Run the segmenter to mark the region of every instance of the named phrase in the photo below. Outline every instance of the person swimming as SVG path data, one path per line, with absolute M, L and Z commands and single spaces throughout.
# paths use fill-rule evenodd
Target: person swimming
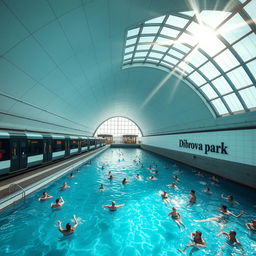
M 168 193 L 167 195 L 167 191 L 162 191 L 164 192 L 160 193 L 160 195 L 162 199 L 165 203 L 170 204 L 169 196 L 170 197 L 171 197 Z
M 191 205 L 195 203 L 196 201 L 195 191 L 193 190 L 191 190 L 190 193 L 191 196 L 189 200 L 189 204 Z
M 148 178 L 150 180 L 159 180 L 153 175 Z
M 211 195 L 213 193 L 211 192 L 209 187 L 208 187 L 202 191 L 206 193 L 209 195 Z
M 68 186 L 67 182 L 63 182 L 65 183 L 59 188 L 62 189 L 66 189 L 71 187 L 69 186 Z
M 227 245 L 234 246 L 239 246 L 241 250 L 241 255 L 244 255 L 244 250 L 241 244 L 236 237 L 236 232 L 234 230 L 230 230 L 232 231 L 229 231 L 229 233 L 225 232 L 219 232 L 221 233 L 217 234 L 218 238 L 220 235 L 225 235 L 227 236 L 227 240 L 223 246 L 222 246 L 220 250 L 216 256 L 221 256 L 221 255 L 223 251 L 226 247 Z
M 72 171 L 68 177 L 69 178 L 74 178 L 75 176 Z
M 180 178 L 179 180 L 178 176 L 174 175 L 173 178 L 175 180 L 178 182 L 180 182 Z
M 111 205 L 105 205 L 102 207 L 107 208 L 111 211 L 115 211 L 119 208 L 124 206 L 125 204 L 116 205 L 116 202 L 114 201 L 112 201 Z
M 199 170 L 195 175 L 200 177 L 204 177 L 204 176 Z
M 48 199 L 54 197 L 50 195 L 46 192 L 43 192 L 43 193 L 42 197 L 38 198 L 38 201 L 44 201 Z
M 61 233 L 65 235 L 69 235 L 73 233 L 79 224 L 75 215 L 73 215 L 73 219 L 75 223 L 75 225 L 73 226 L 69 223 L 66 224 L 66 229 L 63 229 L 61 225 L 63 223 L 60 221 L 56 222 L 58 223 L 58 229 Z
M 99 188 L 100 191 L 104 191 L 105 189 L 103 184 L 101 184 Z
M 234 204 L 240 205 L 241 204 L 233 199 L 235 198 L 231 195 L 228 195 L 226 198 L 223 193 L 222 195 L 221 193 L 221 197 L 229 202 L 229 203 Z
M 65 202 L 61 196 L 60 198 L 58 198 L 57 197 L 56 202 L 54 205 L 52 202 L 51 207 L 52 208 L 57 208 L 63 206 Z
M 179 228 L 180 229 L 181 224 L 186 230 L 186 228 L 181 219 L 180 215 L 177 211 L 175 207 L 172 208 L 173 211 L 169 213 L 167 218 L 167 220 L 169 216 L 171 216 L 173 220 L 177 225 Z
M 136 174 L 135 178 L 138 180 L 142 180 L 143 179 L 141 175 L 140 174 Z
M 172 183 L 167 185 L 167 187 L 171 188 L 178 189 L 178 188 L 174 182 L 172 182 Z
M 123 185 L 127 184 L 128 182 L 127 178 L 124 178 L 122 182 Z
M 113 174 L 112 176 L 111 174 L 108 178 L 109 180 L 113 180 L 114 178 Z
M 150 171 L 150 173 L 157 175 L 159 174 L 158 170 L 154 171 Z
M 202 233 L 199 231 L 197 231 L 190 234 L 190 239 L 191 241 L 183 248 L 185 249 L 178 249 L 179 252 L 184 253 L 185 253 L 185 250 L 190 247 L 194 247 L 196 249 L 200 249 L 202 247 L 206 247 L 206 243 L 205 242 L 202 238 Z
M 244 211 L 240 211 L 240 214 L 236 215 L 227 209 L 227 206 L 223 205 L 221 205 L 219 209 L 221 214 L 217 216 L 214 217 L 201 220 L 193 220 L 196 222 L 208 222 L 215 221 L 221 224 L 221 230 L 222 230 L 224 226 L 227 222 L 229 218 L 229 216 L 234 216 L 232 217 L 240 218 L 244 213 Z
M 255 233 L 256 235 L 256 219 L 252 220 L 252 222 L 246 223 L 245 224 L 246 227 L 249 231 L 249 236 L 252 237 Z

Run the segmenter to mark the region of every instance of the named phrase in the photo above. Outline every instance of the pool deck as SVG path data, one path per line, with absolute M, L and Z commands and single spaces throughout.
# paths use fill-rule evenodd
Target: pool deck
M 106 146 L 99 148 L 93 150 L 93 151 L 81 153 L 81 154 L 70 157 L 64 160 L 54 161 L 53 163 L 42 166 L 40 166 L 16 175 L 6 179 L 0 180 L 0 211 L 4 208 L 23 198 L 22 191 L 25 195 L 29 194 L 61 176 L 62 176 L 76 168 L 78 168 L 84 161 L 88 160 L 93 157 L 97 154 L 107 149 L 110 146 Z

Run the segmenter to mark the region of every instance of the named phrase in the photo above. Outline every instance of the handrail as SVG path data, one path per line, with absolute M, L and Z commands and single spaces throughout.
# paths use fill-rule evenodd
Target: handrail
M 9 195 L 11 191 L 11 190 L 13 187 L 17 187 L 22 190 L 22 199 L 25 199 L 25 192 L 24 188 L 20 185 L 16 183 L 13 183 L 9 185 Z

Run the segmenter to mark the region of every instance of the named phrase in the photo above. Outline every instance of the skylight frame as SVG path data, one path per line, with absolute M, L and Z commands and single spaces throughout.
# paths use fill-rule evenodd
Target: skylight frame
M 248 24 L 247 33 L 243 34 L 235 40 L 228 41 L 223 34 L 216 34 L 216 38 L 223 46 L 216 52 L 207 52 L 207 48 L 201 48 L 199 42 L 191 44 L 190 42 L 176 43 L 182 35 L 194 36 L 187 28 L 193 23 L 197 23 L 197 19 L 196 15 L 192 16 L 182 13 L 173 14 L 161 16 L 162 22 L 151 23 L 150 20 L 140 24 L 140 25 L 129 30 L 139 29 L 138 35 L 127 37 L 127 41 L 136 37 L 136 44 L 124 47 L 126 48 L 134 46 L 134 50 L 132 58 L 123 60 L 123 68 L 128 68 L 133 66 L 136 61 L 136 66 L 143 65 L 157 68 L 163 70 L 168 70 L 167 72 L 175 72 L 189 83 L 193 89 L 201 95 L 209 109 L 210 108 L 215 117 L 219 117 L 244 112 L 253 111 L 248 107 L 243 98 L 246 93 L 241 96 L 240 91 L 256 86 L 256 76 L 246 64 L 251 62 L 256 56 L 249 56 L 253 58 L 244 59 L 235 49 L 239 42 L 256 31 L 256 24 Z M 248 1 L 234 9 L 232 13 L 225 14 L 226 18 L 221 20 L 218 26 L 213 30 L 220 31 L 222 26 L 228 22 L 236 15 L 245 20 L 248 19 L 248 15 L 243 8 L 251 1 Z M 240 87 L 236 87 L 233 79 L 227 75 L 237 68 L 242 68 L 253 83 Z M 159 30 L 154 34 L 143 34 L 151 37 L 152 41 L 142 44 L 138 43 L 140 39 L 142 28 L 156 26 Z M 218 88 L 214 86 L 214 81 L 222 76 L 233 91 L 221 92 Z M 232 99 L 228 95 L 234 94 L 243 108 L 242 110 L 236 111 L 232 111 L 235 107 L 226 102 L 225 98 Z M 147 48 L 147 55 L 144 60 L 139 61 L 135 56 L 136 52 L 140 52 L 139 48 Z M 226 52 L 231 56 L 231 61 L 226 66 L 219 62 L 220 56 Z M 166 24 L 167 20 L 175 16 L 179 19 L 184 19 L 185 26 L 170 23 Z M 199 64 L 194 61 L 190 62 L 188 57 L 194 52 L 201 55 L 201 60 Z M 212 76 L 204 72 L 203 66 L 207 65 L 213 66 L 211 71 L 216 68 L 216 73 Z M 220 100 L 227 111 L 218 111 L 218 106 L 216 109 L 216 99 Z M 161 34 L 161 32 L 164 28 L 173 30 L 172 36 Z M 215 92 L 211 94 L 217 96 L 208 98 L 206 88 L 211 85 L 211 90 Z M 202 78 L 200 84 L 196 84 L 196 80 L 192 79 L 196 73 Z M 164 52 L 160 46 L 158 51 L 154 45 L 158 44 L 166 49 Z M 186 63 L 187 68 L 183 71 L 181 67 L 182 63 Z M 149 47 L 142 46 L 149 43 Z M 156 20 L 161 17 L 157 17 L 152 20 Z M 248 28 L 250 26 L 250 32 Z

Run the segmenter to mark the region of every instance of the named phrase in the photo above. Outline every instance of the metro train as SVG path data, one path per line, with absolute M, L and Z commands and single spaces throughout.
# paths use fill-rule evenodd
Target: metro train
M 45 164 L 58 159 L 70 157 L 72 155 L 88 151 L 101 147 L 105 145 L 104 139 L 92 137 L 87 137 L 63 135 L 46 134 L 25 132 L 24 133 L 20 132 L 0 131 L 0 177 L 7 176 L 19 172 L 28 170 L 31 167 Z

